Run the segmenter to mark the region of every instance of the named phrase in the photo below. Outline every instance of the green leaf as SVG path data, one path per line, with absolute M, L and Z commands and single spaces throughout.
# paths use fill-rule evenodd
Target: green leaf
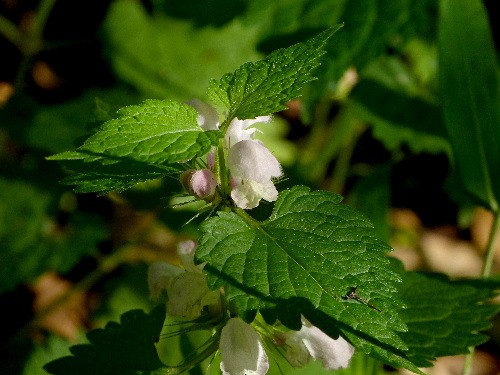
M 209 262 L 205 269 L 213 275 L 208 279 L 212 287 L 226 286 L 226 296 L 239 313 L 244 316 L 257 309 L 274 309 L 279 319 L 291 328 L 300 328 L 300 314 L 307 316 L 313 323 L 333 336 L 340 331 L 366 353 L 376 355 L 388 362 L 418 371 L 404 356 L 405 345 L 398 335 L 407 329 L 397 313 L 402 306 L 397 294 L 397 285 L 400 280 L 399 272 L 391 267 L 389 259 L 384 255 L 392 249 L 375 238 L 373 226 L 362 214 L 345 205 L 340 205 L 341 197 L 332 193 L 317 191 L 311 193 L 307 187 L 295 187 L 281 193 L 269 219 L 260 223 L 248 217 L 230 212 L 219 212 L 218 216 L 205 221 L 201 228 L 203 233 L 197 253 L 200 260 Z M 345 296 L 356 286 L 360 297 L 377 307 L 377 309 Z
M 172 172 L 174 163 L 182 162 L 207 153 L 212 145 L 216 145 L 219 135 L 219 131 L 203 131 L 197 123 L 197 113 L 195 109 L 187 105 L 168 100 L 146 100 L 141 104 L 122 108 L 118 112 L 119 117 L 108 121 L 93 135 L 88 138 L 76 151 L 65 152 L 51 156 L 49 160 L 65 161 L 67 166 L 76 171 L 77 175 L 70 177 L 63 182 L 78 185 L 77 190 L 82 192 L 95 191 L 105 192 L 125 189 L 136 183 L 160 177 Z
M 118 86 L 106 89 L 92 89 L 84 92 L 80 97 L 57 104 L 43 107 L 37 112 L 26 131 L 26 142 L 28 146 L 33 147 L 53 153 L 61 152 L 75 147 L 75 140 L 89 135 L 88 127 L 94 125 L 99 125 L 96 121 L 101 117 L 97 111 L 99 109 L 98 104 L 103 102 L 107 106 L 115 109 L 138 102 L 138 96 L 131 93 L 123 87 Z
M 294 45 L 285 49 L 280 49 L 270 54 L 266 59 L 256 62 L 250 62 L 243 65 L 233 73 L 226 74 L 218 81 L 212 80 L 209 87 L 208 96 L 216 104 L 223 106 L 229 113 L 228 119 L 236 117 L 242 119 L 252 118 L 262 115 L 267 115 L 281 110 L 286 109 L 285 102 L 298 97 L 304 84 L 314 79 L 312 75 L 313 70 L 319 65 L 321 56 L 325 53 L 324 48 L 328 39 L 338 30 L 339 26 L 325 31 L 305 42 Z
M 158 12 L 149 12 L 141 3 L 127 0 L 119 0 L 112 3 L 109 7 L 103 27 L 104 43 L 114 71 L 120 79 L 132 85 L 149 98 L 168 98 L 185 101 L 195 98 L 205 99 L 206 86 L 210 79 L 234 70 L 247 61 L 255 61 L 261 57 L 254 48 L 256 36 L 259 30 L 254 24 L 244 25 L 238 18 L 221 27 L 195 27 L 191 21 L 170 18 Z M 168 11 L 172 11 L 175 5 L 162 3 L 151 4 L 153 7 L 162 6 L 168 7 Z M 227 4 L 224 11 L 214 8 L 218 13 L 227 17 Z M 189 8 L 198 11 L 190 1 Z M 203 6 L 210 6 L 205 0 Z M 174 2 L 179 7 L 180 2 Z
M 427 152 L 437 153 L 442 152 L 449 152 L 449 147 L 440 114 L 439 107 L 416 96 L 412 96 L 391 89 L 376 81 L 368 79 L 357 84 L 351 93 L 349 104 L 359 117 L 373 126 L 374 136 L 383 142 L 388 150 L 396 150 L 405 144 L 416 153 Z
M 158 357 L 154 343 L 157 342 L 165 319 L 165 306 L 158 306 L 148 314 L 141 310 L 132 310 L 125 313 L 121 316 L 120 323 L 109 322 L 104 329 L 95 329 L 86 334 L 90 344 L 75 345 L 70 348 L 72 355 L 54 360 L 45 365 L 44 369 L 51 374 L 60 375 L 70 374 L 75 375 L 110 375 L 114 374 L 131 375 L 135 374 L 139 371 L 153 371 L 160 368 L 165 367 Z
M 498 65 L 487 16 L 480 0 L 440 0 L 439 36 L 438 40 L 439 50 L 439 74 L 445 122 L 454 155 L 455 165 L 467 190 L 491 210 L 499 210 L 500 188 L 500 139 L 499 135 L 500 113 L 500 96 L 497 71 Z
M 166 167 L 162 166 L 156 166 L 131 160 L 119 161 L 113 164 L 109 164 L 103 165 L 100 161 L 83 163 L 80 159 L 75 160 L 62 160 L 61 163 L 66 167 L 76 173 L 63 179 L 61 183 L 68 185 L 76 185 L 75 192 L 80 193 L 98 192 L 101 196 L 112 191 L 123 191 L 135 185 L 135 184 L 181 172 L 181 168 L 174 165 Z
M 314 73 L 319 79 L 306 86 L 304 95 L 302 116 L 309 122 L 317 103 L 326 96 L 331 95 L 333 90 L 338 86 L 338 82 L 348 68 L 354 66 L 362 75 L 364 67 L 378 56 L 387 52 L 388 47 L 393 47 L 396 41 L 402 41 L 401 28 L 410 20 L 410 1 L 406 0 L 402 1 L 378 0 L 371 1 L 355 0 L 346 1 L 342 0 L 333 1 L 327 0 L 298 0 L 291 2 L 279 2 L 264 15 L 272 20 L 268 25 L 268 30 L 264 33 L 264 37 L 259 46 L 260 50 L 268 51 L 283 46 L 284 41 L 296 40 L 298 36 L 308 34 L 315 29 L 330 27 L 339 22 L 346 24 L 335 38 L 335 43 L 329 43 L 327 50 L 328 58 L 323 59 L 321 67 Z
M 427 367 L 432 366 L 431 361 L 438 357 L 455 355 L 468 353 L 471 346 L 476 346 L 487 341 L 489 337 L 478 332 L 488 329 L 492 324 L 487 320 L 500 311 L 500 306 L 484 303 L 495 295 L 494 290 L 500 287 L 500 282 L 492 283 L 477 281 L 450 281 L 445 275 L 429 274 L 424 274 L 409 272 L 403 275 L 403 282 L 400 286 L 400 295 L 406 304 L 406 309 L 402 310 L 400 314 L 408 326 L 408 331 L 401 334 L 402 339 L 409 345 L 408 358 L 419 367 Z

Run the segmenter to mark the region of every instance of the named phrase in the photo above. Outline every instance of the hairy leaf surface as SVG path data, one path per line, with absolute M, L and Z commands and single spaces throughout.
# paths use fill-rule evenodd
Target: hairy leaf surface
M 299 43 L 287 48 L 274 51 L 266 59 L 256 62 L 247 63 L 243 65 L 233 73 L 226 74 L 218 81 L 212 80 L 209 87 L 208 96 L 213 102 L 222 106 L 229 112 L 229 118 L 237 117 L 241 119 L 246 119 L 269 114 L 286 109 L 285 102 L 298 97 L 304 84 L 314 79 L 312 72 L 320 63 L 320 58 L 325 52 L 324 48 L 328 39 L 337 31 L 339 27 L 334 27 L 325 31 L 303 43 Z

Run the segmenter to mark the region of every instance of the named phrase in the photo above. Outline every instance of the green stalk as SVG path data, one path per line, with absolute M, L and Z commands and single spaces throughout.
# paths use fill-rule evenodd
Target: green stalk
M 326 138 L 329 138 L 330 130 L 329 128 L 328 117 L 331 106 L 331 102 L 329 98 L 323 98 L 316 107 L 310 134 L 307 144 L 302 154 L 302 160 L 300 160 L 303 172 L 309 178 L 313 180 L 317 180 L 321 178 L 316 171 L 323 171 L 325 168 L 324 163 L 319 165 L 318 164 L 318 158 L 323 154 L 324 148 L 324 143 Z M 312 168 L 316 173 L 310 173 Z
M 481 275 L 482 278 L 487 278 L 491 276 L 492 269 L 495 250 L 494 244 L 495 246 L 496 239 L 499 234 L 500 230 L 500 210 L 495 214 L 491 229 L 488 241 L 482 270 Z
M 481 278 L 485 279 L 491 276 L 492 269 L 495 250 L 495 245 L 496 239 L 499 234 L 500 230 L 500 211 L 498 211 L 494 214 L 494 218 L 489 236 L 484 259 L 483 266 L 481 273 Z M 463 370 L 462 375 L 470 375 L 472 372 L 474 351 L 475 349 L 474 347 L 470 347 L 470 353 L 466 356 Z
M 216 161 L 216 169 L 217 167 L 216 173 L 218 177 L 220 189 L 221 194 L 223 199 L 225 199 L 230 195 L 229 190 L 229 182 L 227 166 L 226 159 L 226 154 L 224 148 L 224 138 L 222 138 L 219 143 L 217 148 Z
M 16 25 L 4 16 L 0 15 L 0 33 L 8 40 L 13 44 L 19 48 L 24 44 L 25 39 L 25 35 L 18 29 Z

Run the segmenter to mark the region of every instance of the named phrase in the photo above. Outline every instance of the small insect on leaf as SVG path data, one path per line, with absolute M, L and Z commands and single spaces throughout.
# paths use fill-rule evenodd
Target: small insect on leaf
M 381 310 L 372 304 L 361 297 L 356 293 L 358 286 L 356 285 L 355 287 L 351 288 L 349 292 L 343 298 L 348 300 L 352 299 L 356 300 L 361 303 L 379 312 L 381 312 Z

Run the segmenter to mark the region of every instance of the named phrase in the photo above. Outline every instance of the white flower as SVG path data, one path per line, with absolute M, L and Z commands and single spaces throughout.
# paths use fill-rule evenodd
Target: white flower
M 281 176 L 282 172 L 279 162 L 269 150 L 258 140 L 242 140 L 230 148 L 228 157 L 229 167 L 232 178 L 237 178 L 251 180 L 262 183 L 273 180 L 272 178 Z
M 235 117 L 229 125 L 225 137 L 225 145 L 228 156 L 228 165 L 231 177 L 231 196 L 236 206 L 245 209 L 249 209 L 257 207 L 261 199 L 271 202 L 277 200 L 278 192 L 274 186 L 273 179 L 282 176 L 281 165 L 271 152 L 259 141 L 254 139 L 257 129 L 250 127 L 256 124 L 270 121 L 271 116 L 260 116 L 253 119 L 241 120 Z M 187 102 L 199 112 L 198 123 L 205 131 L 219 128 L 219 120 L 215 109 L 209 105 L 198 100 Z M 213 170 L 215 153 L 211 151 L 207 158 L 209 168 Z M 201 182 L 201 189 L 203 193 L 211 184 L 206 180 Z
M 271 121 L 271 116 L 260 116 L 253 119 L 240 120 L 236 118 L 233 119 L 230 124 L 226 133 L 225 138 L 228 149 L 229 148 L 239 142 L 245 140 L 249 140 L 254 139 L 257 128 L 251 128 L 249 127 L 258 123 L 265 123 Z
M 159 298 L 164 290 L 168 290 L 174 278 L 184 272 L 181 268 L 165 262 L 155 262 L 149 267 L 148 274 L 148 281 L 149 289 L 151 296 L 155 300 Z
M 257 207 L 261 199 L 271 202 L 276 200 L 278 196 L 278 192 L 271 180 L 261 183 L 251 180 L 236 180 L 232 179 L 232 185 L 231 196 L 236 205 L 241 208 L 250 209 Z
M 333 370 L 348 367 L 350 360 L 354 353 L 354 347 L 343 338 L 339 336 L 336 340 L 331 338 L 322 331 L 303 318 L 300 331 L 292 331 L 284 333 L 285 341 L 287 348 L 287 358 L 293 366 L 300 367 L 308 363 L 311 357 L 320 361 L 325 369 Z
M 222 360 L 220 366 L 223 375 L 259 375 L 266 374 L 269 368 L 269 362 L 259 336 L 253 327 L 246 323 L 241 318 L 231 318 L 227 323 L 222 330 L 219 347 L 220 348 Z
M 217 130 L 219 126 L 219 117 L 216 109 L 207 103 L 204 102 L 197 99 L 192 99 L 186 103 L 194 108 L 198 111 L 198 120 L 197 118 L 198 123 L 203 130 Z
M 151 265 L 148 272 L 148 281 L 151 294 L 153 298 L 158 298 L 165 289 L 168 295 L 167 312 L 172 316 L 184 317 L 188 319 L 195 319 L 199 317 L 204 307 L 207 306 L 218 305 L 220 302 L 220 293 L 217 291 L 211 291 L 208 287 L 205 274 L 202 271 L 204 264 L 194 265 L 194 253 L 196 245 L 192 240 L 179 243 L 177 251 L 180 258 L 182 267 L 177 266 L 164 262 L 157 262 Z
M 272 180 L 277 177 L 281 177 L 282 173 L 280 164 L 271 152 L 259 141 L 254 139 L 257 129 L 249 127 L 258 123 L 267 122 L 272 118 L 269 116 L 261 116 L 254 119 L 240 120 L 236 118 L 232 120 L 225 136 L 225 142 L 228 149 L 228 161 L 231 178 L 231 196 L 236 206 L 245 209 L 251 209 L 257 207 L 261 199 L 271 202 L 277 199 L 278 193 Z

